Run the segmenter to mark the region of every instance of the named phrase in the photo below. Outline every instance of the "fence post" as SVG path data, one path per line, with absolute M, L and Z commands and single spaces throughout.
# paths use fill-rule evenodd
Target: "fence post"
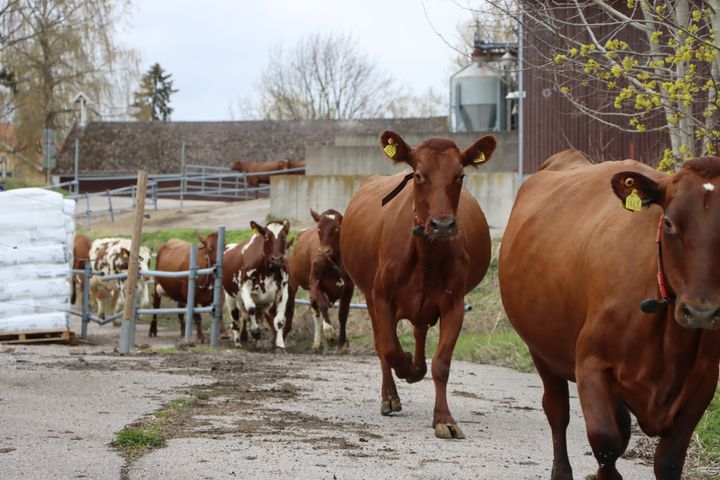
M 248 188 L 247 177 L 247 173 L 243 173 L 242 175 L 244 186 L 244 200 L 248 200 L 249 199 Z
M 106 191 L 107 199 L 108 197 L 109 210 L 111 218 L 111 222 L 114 223 L 114 214 L 113 210 L 111 196 L 110 191 L 108 188 Z
M 239 177 L 236 173 L 235 179 L 235 183 L 234 196 L 237 198 L 239 198 Z
M 136 208 L 137 200 L 137 190 L 134 186 L 131 190 L 132 204 L 132 208 L 134 209 Z
M 86 192 L 84 196 L 85 196 L 86 209 L 85 213 L 86 221 L 86 227 L 90 227 L 90 205 L 89 196 L 87 192 Z
M 74 191 L 75 195 L 79 195 L 79 139 L 75 139 L 75 146 L 74 169 Z
M 134 345 L 131 343 L 134 337 L 134 332 L 130 331 L 134 325 L 134 317 L 136 314 L 135 301 L 137 293 L 138 276 L 139 268 L 139 253 L 144 213 L 144 201 L 138 201 L 136 206 L 131 244 L 131 249 L 129 263 L 127 272 L 128 276 L 125 286 L 125 301 L 123 319 L 121 325 L 121 329 L 120 344 L 119 348 L 120 354 L 127 354 Z M 139 197 L 144 199 L 146 194 L 147 182 L 148 175 L 146 171 L 142 170 L 138 172 L 137 188 Z
M 157 212 L 158 206 L 158 188 L 157 181 L 154 181 L 152 185 L 152 195 L 154 207 L 154 211 L 155 209 Z
M 90 311 L 89 292 L 91 265 L 89 259 L 84 261 L 84 271 L 82 279 L 82 314 L 81 339 L 87 339 L 88 333 L 88 327 Z
M 225 226 L 220 226 L 218 231 L 216 264 L 215 269 L 215 279 L 213 305 L 213 314 L 211 330 L 211 347 L 218 347 L 219 328 L 223 319 L 223 310 L 222 306 L 223 297 L 222 293 L 224 252 L 225 238 Z
M 190 343 L 192 340 L 192 326 L 194 319 L 195 289 L 197 265 L 197 244 L 193 243 L 191 248 L 190 255 L 190 264 L 188 282 L 188 288 L 186 296 L 187 302 L 186 306 L 185 325 L 185 339 L 186 343 Z
M 180 208 L 183 208 L 184 200 L 184 195 L 186 187 L 186 169 L 185 146 L 184 141 L 181 146 L 181 170 L 180 201 Z

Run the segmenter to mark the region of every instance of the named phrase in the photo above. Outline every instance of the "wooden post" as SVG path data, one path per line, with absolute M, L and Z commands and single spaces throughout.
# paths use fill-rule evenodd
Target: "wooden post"
M 125 286 L 125 299 L 123 317 L 121 325 L 120 348 L 120 354 L 127 354 L 133 346 L 131 340 L 135 336 L 131 330 L 135 311 L 135 300 L 137 289 L 139 266 L 139 252 L 141 236 L 148 176 L 146 171 L 142 170 L 138 172 L 136 201 L 134 223 L 132 236 L 130 257 L 128 267 L 128 276 Z

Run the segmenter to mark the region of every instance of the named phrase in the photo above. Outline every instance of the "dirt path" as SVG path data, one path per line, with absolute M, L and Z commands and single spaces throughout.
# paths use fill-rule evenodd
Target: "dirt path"
M 142 353 L 129 357 L 118 357 L 105 347 L 0 347 L 0 430 L 0 459 L 3 464 L 3 478 L 182 479 L 250 478 L 255 479 L 365 479 L 369 478 L 548 479 L 551 460 L 550 434 L 540 406 L 541 387 L 537 375 L 455 361 L 448 390 L 452 410 L 468 439 L 444 441 L 436 439 L 430 425 L 434 395 L 431 379 L 411 385 L 398 382 L 404 410 L 392 418 L 379 415 L 379 366 L 375 358 L 356 356 L 279 355 L 231 350 L 216 353 L 186 352 L 164 355 Z M 139 421 L 155 421 L 152 414 L 171 400 L 190 396 L 200 400 L 174 417 L 166 429 L 167 445 L 129 463 L 107 445 L 121 426 Z M 576 479 L 594 472 L 595 462 L 590 454 L 574 392 L 569 442 Z M 623 459 L 619 467 L 626 480 L 651 478 L 651 468 Z

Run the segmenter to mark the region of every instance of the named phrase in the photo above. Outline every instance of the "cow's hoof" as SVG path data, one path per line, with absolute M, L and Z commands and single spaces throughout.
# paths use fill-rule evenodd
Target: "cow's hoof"
M 347 342 L 337 347 L 337 353 L 342 354 L 348 354 L 349 352 L 349 347 L 347 343 Z
M 311 351 L 316 354 L 320 354 L 323 353 L 324 348 L 322 344 L 318 344 L 320 345 L 314 345 L 311 347 Z
M 461 429 L 457 425 L 449 424 L 441 424 L 439 423 L 434 426 L 435 432 L 435 437 L 442 439 L 464 439 L 465 437 Z
M 389 415 L 393 412 L 398 412 L 402 411 L 402 406 L 401 402 L 399 398 L 391 398 L 386 400 L 382 400 L 381 405 L 381 414 L 385 416 Z
M 285 348 L 277 347 L 277 345 L 274 349 L 274 353 L 279 354 L 283 354 L 287 353 Z
M 114 327 L 120 327 L 121 325 L 121 320 L 117 319 L 115 321 L 114 319 L 112 323 Z

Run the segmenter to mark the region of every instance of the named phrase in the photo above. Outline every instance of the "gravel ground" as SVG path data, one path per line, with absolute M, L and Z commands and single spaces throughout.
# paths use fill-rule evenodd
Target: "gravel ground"
M 142 349 L 134 356 L 122 357 L 112 353 L 116 337 L 110 327 L 103 327 L 90 338 L 101 339 L 103 330 L 110 341 L 98 346 L 0 346 L 0 457 L 3 479 L 29 478 L 88 479 L 214 479 L 218 478 L 287 479 L 443 479 L 548 479 L 552 457 L 550 434 L 540 403 L 542 391 L 538 376 L 496 367 L 454 362 L 448 388 L 451 410 L 466 434 L 466 440 L 437 440 L 430 426 L 434 394 L 430 378 L 413 385 L 397 382 L 404 410 L 391 418 L 379 414 L 380 369 L 376 358 L 361 356 L 278 355 L 229 349 L 213 353 L 202 351 L 157 355 Z M 195 396 L 203 400 L 179 414 L 166 433 L 167 445 L 130 461 L 108 445 L 122 426 L 147 419 L 171 400 Z M 569 431 L 570 455 L 577 479 L 595 472 L 576 396 L 572 389 L 572 418 Z M 626 480 L 652 478 L 651 468 L 630 460 L 621 460 L 618 467 Z M 170 346 L 176 331 L 164 330 L 159 339 Z

